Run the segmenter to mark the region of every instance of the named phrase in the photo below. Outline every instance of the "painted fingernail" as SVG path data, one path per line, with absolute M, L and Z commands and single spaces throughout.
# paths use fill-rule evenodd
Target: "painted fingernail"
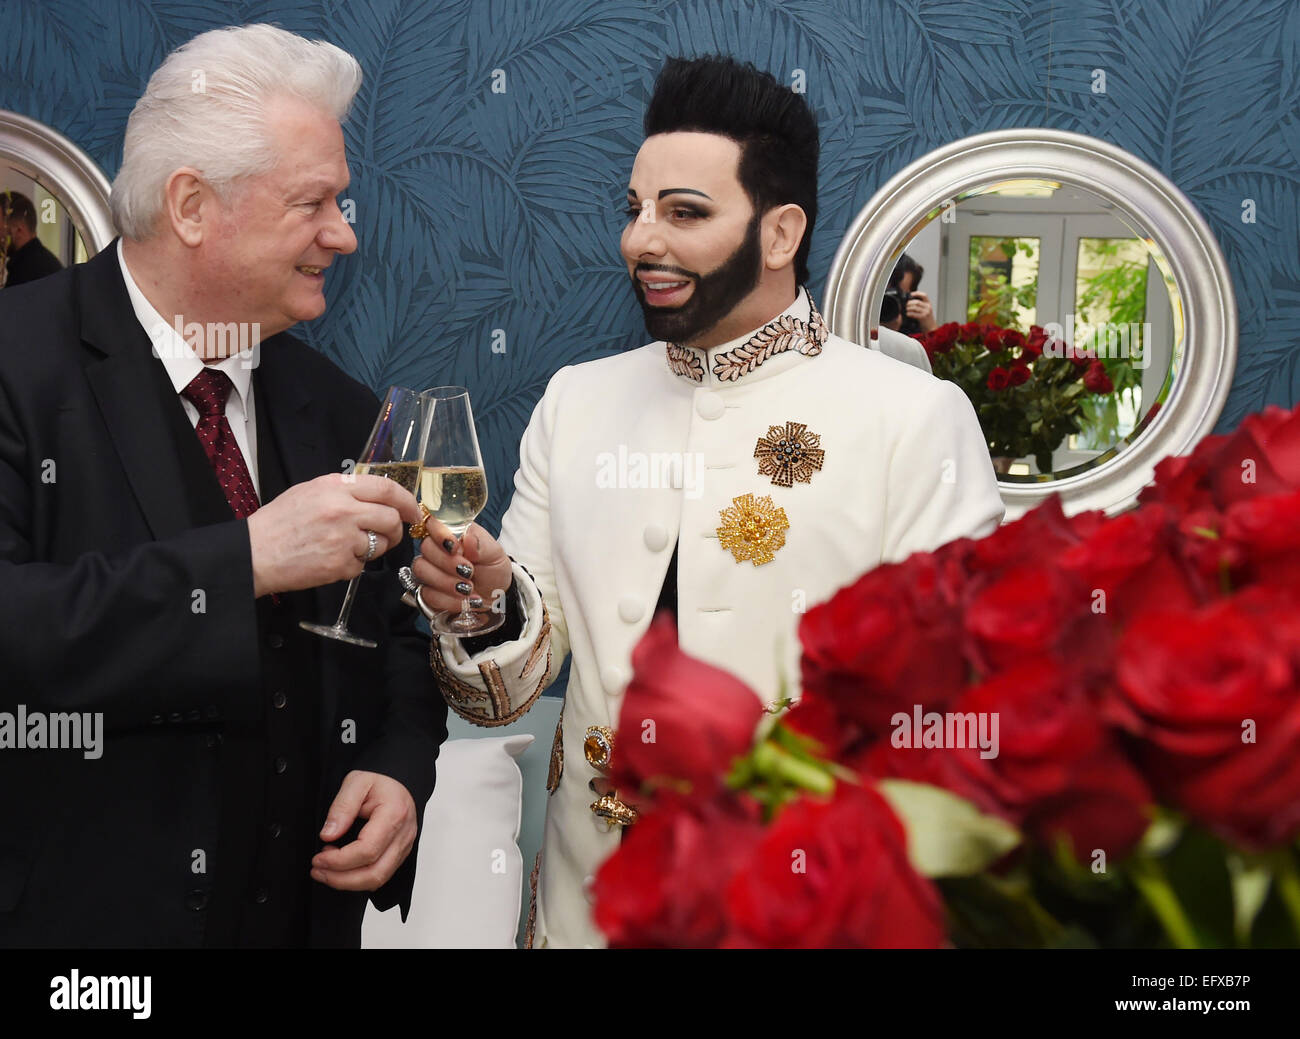
M 454 539 L 448 538 L 442 542 L 443 549 L 449 553 L 454 552 L 456 545 Z
M 478 597 L 472 597 L 467 600 L 470 608 L 475 610 L 483 608 L 483 600 Z
M 462 595 L 469 595 L 472 590 L 472 586 L 467 582 L 458 582 L 455 587 L 455 590 Z
M 465 578 L 469 578 L 472 576 L 473 570 L 472 566 L 468 564 L 458 564 L 455 569 L 459 575 Z

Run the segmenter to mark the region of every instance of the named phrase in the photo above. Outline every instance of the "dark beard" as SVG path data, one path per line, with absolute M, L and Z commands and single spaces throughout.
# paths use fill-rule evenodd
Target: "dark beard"
M 655 339 L 673 343 L 687 343 L 707 333 L 728 315 L 757 285 L 761 272 L 760 216 L 756 214 L 749 224 L 741 244 L 718 268 L 703 277 L 682 269 L 640 263 L 633 272 L 633 288 L 642 309 L 647 330 Z M 688 277 L 695 283 L 691 298 L 678 308 L 660 308 L 647 305 L 642 284 L 635 276 L 636 270 L 667 272 Z

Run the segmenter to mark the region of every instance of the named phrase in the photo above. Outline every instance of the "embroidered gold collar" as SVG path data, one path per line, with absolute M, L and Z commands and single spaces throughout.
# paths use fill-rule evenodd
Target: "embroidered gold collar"
M 742 344 L 713 357 L 712 371 L 720 382 L 735 381 L 752 372 L 772 357 L 792 351 L 811 358 L 819 355 L 828 336 L 828 329 L 807 288 L 801 287 L 808 300 L 809 318 L 806 322 L 785 312 L 758 330 Z M 703 382 L 705 372 L 701 357 L 704 352 L 670 342 L 667 346 L 667 357 L 670 369 L 675 374 L 696 382 Z

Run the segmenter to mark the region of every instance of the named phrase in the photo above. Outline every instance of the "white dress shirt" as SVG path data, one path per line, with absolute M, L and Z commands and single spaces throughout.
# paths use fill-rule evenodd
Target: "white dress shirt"
M 204 364 L 176 329 L 175 322 L 165 321 L 142 292 L 131 275 L 123 254 L 122 244 L 119 239 L 117 250 L 122 274 L 136 317 L 153 344 L 155 356 L 161 361 L 178 396 L 203 368 Z M 260 350 L 254 349 L 249 353 L 236 352 L 210 366 L 225 373 L 231 380 L 234 390 L 227 399 L 225 414 L 260 500 L 261 494 L 257 464 L 257 436 L 252 374 L 260 359 Z M 197 408 L 182 395 L 181 403 L 192 426 L 196 426 L 199 419 Z

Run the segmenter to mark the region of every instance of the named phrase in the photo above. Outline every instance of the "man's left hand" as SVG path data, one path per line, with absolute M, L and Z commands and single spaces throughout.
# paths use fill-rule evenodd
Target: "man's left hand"
M 367 820 L 355 841 L 342 847 L 327 844 L 312 860 L 311 878 L 338 890 L 375 891 L 390 879 L 409 854 L 417 835 L 416 806 L 410 793 L 400 782 L 382 774 L 353 770 L 345 777 L 338 794 L 331 805 L 319 837 L 326 841 L 341 838 L 359 817 Z

